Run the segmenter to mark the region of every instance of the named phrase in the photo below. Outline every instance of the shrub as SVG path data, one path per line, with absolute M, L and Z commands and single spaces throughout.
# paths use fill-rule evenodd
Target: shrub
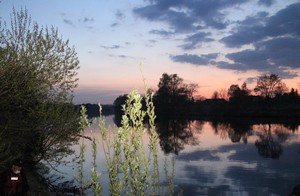
M 126 102 L 122 107 L 124 113 L 121 121 L 121 125 L 112 136 L 105 126 L 105 120 L 101 113 L 101 105 L 99 105 L 100 111 L 100 117 L 92 123 L 98 122 L 99 132 L 100 130 L 99 138 L 93 135 L 92 144 L 93 166 L 91 172 L 90 183 L 85 183 L 90 185 L 95 195 L 102 195 L 102 187 L 99 183 L 100 173 L 97 172 L 96 158 L 97 154 L 97 145 L 96 140 L 99 139 L 105 156 L 106 165 L 109 177 L 109 190 L 111 195 L 162 195 L 166 186 L 162 186 L 159 169 L 158 150 L 158 137 L 155 126 L 155 117 L 153 100 L 153 94 L 146 92 L 144 98 L 146 105 L 146 110 L 142 108 L 143 97 L 134 90 L 128 96 Z M 81 189 L 81 196 L 84 192 L 87 187 L 83 180 L 83 167 L 85 147 L 83 136 L 81 145 L 80 156 L 78 168 L 78 182 Z M 174 176 L 174 166 L 175 162 L 173 158 L 172 164 L 173 168 L 171 174 L 168 173 L 167 162 L 165 160 L 165 173 L 167 181 L 167 193 L 172 196 L 174 192 L 173 180 Z M 81 132 L 84 136 L 84 129 L 90 125 L 85 113 L 86 109 L 82 106 L 81 115 Z M 147 147 L 143 142 L 143 135 L 148 130 L 150 137 L 150 141 Z M 149 153 L 146 152 L 148 147 Z

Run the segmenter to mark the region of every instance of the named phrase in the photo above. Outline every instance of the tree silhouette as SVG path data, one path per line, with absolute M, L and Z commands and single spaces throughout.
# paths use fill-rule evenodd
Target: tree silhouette
M 219 97 L 219 92 L 218 91 L 214 91 L 211 97 L 213 99 L 218 99 Z
M 241 87 L 240 89 L 239 85 L 235 84 L 236 85 L 231 85 L 229 89 L 228 90 L 228 96 L 231 100 L 234 99 L 239 99 L 239 100 L 244 98 L 249 95 L 251 91 L 247 88 L 247 84 L 244 82 Z
M 156 113 L 159 118 L 172 119 L 176 119 L 181 118 L 186 115 L 189 110 L 190 103 L 193 101 L 193 94 L 196 90 L 197 86 L 196 84 L 188 84 L 184 83 L 182 78 L 181 78 L 176 74 L 170 74 L 164 73 L 161 78 L 158 85 L 158 89 L 155 95 L 154 100 L 156 109 Z
M 286 85 L 284 84 L 279 76 L 275 74 L 270 74 L 272 75 L 263 75 L 258 78 L 256 86 L 254 90 L 257 93 L 261 96 L 262 96 L 268 99 L 270 98 L 274 98 L 276 94 L 281 93 L 281 94 L 286 91 Z
M 114 114 L 115 114 L 114 118 L 114 122 L 117 126 L 121 126 L 122 115 L 124 114 L 124 110 L 123 112 L 122 107 L 126 102 L 126 100 L 128 96 L 128 94 L 123 94 L 125 95 L 121 95 L 116 98 L 113 104 L 114 110 Z

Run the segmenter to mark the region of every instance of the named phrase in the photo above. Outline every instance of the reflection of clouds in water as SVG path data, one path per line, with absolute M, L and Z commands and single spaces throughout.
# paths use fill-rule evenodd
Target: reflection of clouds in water
M 279 160 L 266 159 L 258 155 L 257 150 L 253 144 L 248 145 L 242 144 L 237 144 L 222 146 L 218 149 L 210 151 L 211 150 L 200 150 L 189 153 L 182 153 L 177 157 L 176 184 L 181 188 L 185 190 L 184 193 L 195 195 L 226 195 L 227 192 L 230 195 L 288 195 L 294 186 L 300 182 L 300 178 L 299 176 L 300 170 L 299 166 L 300 162 L 299 150 L 300 146 L 299 139 L 297 144 L 284 144 L 284 153 Z M 197 187 L 197 190 L 190 191 L 191 184 Z
M 242 142 L 236 143 L 232 143 L 229 139 L 225 140 L 218 135 L 214 133 L 211 127 L 205 124 L 200 136 L 198 138 L 200 142 L 199 146 L 185 146 L 185 149 L 177 156 L 176 183 L 180 188 L 184 189 L 184 193 L 188 195 L 226 195 L 226 193 L 229 195 L 287 195 L 296 184 L 300 182 L 300 177 L 298 177 L 300 160 L 299 153 L 300 146 L 299 142 L 300 134 L 298 129 L 294 132 L 281 125 L 272 125 L 272 137 L 279 138 L 283 138 L 282 142 L 284 153 L 280 156 L 279 160 L 272 160 L 263 158 L 258 154 L 257 149 L 254 144 L 258 137 L 259 133 L 265 133 L 266 125 L 255 125 L 251 131 L 252 134 L 248 135 L 248 144 L 243 144 Z M 285 137 L 280 137 L 283 133 Z
M 230 150 L 222 152 L 212 151 L 198 151 L 191 154 L 184 154 L 178 156 L 176 164 L 180 169 L 177 169 L 176 178 L 179 179 L 180 186 L 185 187 L 187 182 L 188 183 L 198 184 L 197 193 L 203 195 L 219 194 L 220 192 L 225 193 L 238 193 L 238 195 L 247 195 L 245 191 L 241 190 L 241 187 L 237 187 L 234 183 L 233 179 L 227 177 L 226 174 L 230 168 L 237 168 L 240 170 L 247 170 L 252 171 L 256 169 L 257 165 L 256 163 L 250 163 L 234 160 L 232 160 L 229 158 L 238 152 L 235 150 Z M 189 162 L 185 162 L 185 160 L 189 160 Z
M 262 158 L 261 159 L 257 158 L 257 168 L 252 171 L 246 170 L 242 170 L 238 168 L 232 167 L 227 170 L 226 176 L 234 180 L 234 181 L 247 189 L 247 191 L 253 195 L 259 190 L 266 190 L 260 194 L 272 195 L 270 194 L 279 195 L 287 195 L 291 190 L 293 186 L 300 182 L 300 178 L 299 176 L 300 170 L 298 166 L 300 163 L 300 157 L 295 157 L 295 149 L 297 149 L 297 145 L 293 146 L 284 146 L 285 152 L 279 160 L 266 159 Z M 237 154 L 231 158 L 240 159 L 247 160 L 247 154 Z M 255 161 L 253 159 L 247 161 Z
M 289 145 L 298 144 L 300 140 L 300 135 L 299 131 L 295 134 L 289 134 L 287 140 L 285 142 L 286 145 Z

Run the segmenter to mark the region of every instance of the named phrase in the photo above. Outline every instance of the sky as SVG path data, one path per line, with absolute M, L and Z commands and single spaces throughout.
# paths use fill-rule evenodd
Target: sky
M 74 100 L 75 104 L 86 103 L 112 104 L 118 96 L 129 93 L 132 89 L 136 89 L 142 94 L 144 90 L 143 78 L 148 88 L 156 90 L 163 73 L 176 74 L 186 82 L 198 84 L 196 96 L 210 98 L 214 92 L 229 88 L 233 84 L 242 85 L 245 81 L 250 89 L 255 87 L 257 77 L 266 74 L 277 74 L 289 88 L 300 89 L 300 0 L 84 0 L 0 0 L 0 16 L 2 20 L 9 21 L 13 8 L 17 10 L 26 8 L 33 21 L 42 26 L 56 27 L 63 40 L 69 40 L 70 46 L 74 46 L 80 62 L 78 87 L 74 91 Z

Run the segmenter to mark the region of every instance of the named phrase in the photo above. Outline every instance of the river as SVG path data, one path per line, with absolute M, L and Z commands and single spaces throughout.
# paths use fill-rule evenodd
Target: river
M 270 195 L 288 195 L 292 190 L 295 185 L 300 184 L 300 134 L 299 125 L 295 124 L 276 124 L 272 123 L 264 124 L 249 124 L 245 122 L 226 123 L 194 120 L 181 122 L 171 121 L 157 124 L 157 130 L 160 138 L 159 145 L 159 159 L 161 160 L 160 169 L 163 170 L 163 165 L 165 157 L 169 162 L 172 157 L 175 157 L 175 176 L 174 180 L 175 192 L 183 191 L 183 195 L 231 195 L 247 196 Z M 65 164 L 60 164 L 56 169 L 64 173 L 60 174 L 52 170 L 49 175 L 57 176 L 58 174 L 64 176 L 55 182 L 71 181 L 77 176 L 76 157 L 79 153 L 79 145 L 74 145 L 75 154 L 65 158 Z M 99 146 L 97 161 L 98 170 L 101 174 L 100 179 L 103 189 L 103 195 L 109 195 L 108 184 L 108 173 L 105 166 L 104 154 Z M 92 163 L 92 159 L 90 142 L 86 139 L 86 152 L 85 156 L 86 160 L 84 165 L 85 179 L 89 178 Z M 87 137 L 93 134 L 98 138 L 98 132 L 97 128 L 93 127 L 85 130 Z M 108 125 L 113 126 L 113 116 L 107 116 L 106 121 Z M 143 138 L 146 144 L 149 138 L 146 132 Z

